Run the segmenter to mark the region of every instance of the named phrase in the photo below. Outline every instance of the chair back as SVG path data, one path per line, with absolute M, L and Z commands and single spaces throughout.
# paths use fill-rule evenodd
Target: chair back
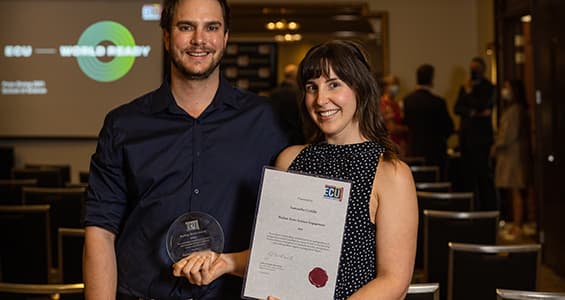
M 496 289 L 536 290 L 540 261 L 541 244 L 509 245 L 499 245 L 495 246 L 489 245 L 454 243 L 449 243 L 448 299 L 466 300 L 475 299 L 496 300 Z
M 88 171 L 80 171 L 79 174 L 79 182 L 82 183 L 88 183 L 89 173 Z
M 401 159 L 408 165 L 411 166 L 421 166 L 426 165 L 426 158 L 422 156 L 408 156 Z
M 0 145 L 0 179 L 10 179 L 11 177 L 11 170 L 13 169 L 15 160 L 14 157 L 14 146 Z
M 442 192 L 446 193 L 451 192 L 452 186 L 451 182 L 443 181 L 441 182 L 417 182 L 415 183 L 416 189 L 417 191 L 438 192 Z
M 34 284 L 8 283 L 0 282 L 0 299 L 19 299 L 24 300 L 39 299 L 37 300 L 46 299 L 84 299 L 83 295 L 84 287 L 84 283 L 68 284 Z M 38 297 L 38 295 L 48 296 L 48 298 L 42 297 Z
M 565 293 L 561 292 L 546 292 L 532 291 L 516 290 L 500 289 L 496 289 L 497 296 L 497 300 L 551 300 L 560 300 L 558 299 L 565 300 Z
M 424 240 L 423 233 L 423 211 L 427 209 L 430 210 L 455 211 L 464 212 L 473 210 L 474 195 L 473 193 L 451 192 L 447 193 L 437 192 L 417 191 L 418 206 L 419 212 L 419 223 L 417 237 L 417 249 L 415 261 L 415 270 L 423 270 L 424 266 L 423 257 L 423 244 Z
M 0 179 L 0 205 L 22 204 L 22 187 L 32 187 L 37 185 L 37 179 Z
M 83 282 L 82 271 L 82 260 L 85 230 L 81 228 L 58 228 L 58 252 L 59 270 L 61 275 L 62 283 L 78 283 Z
M 416 283 L 410 285 L 405 298 L 407 300 L 439 300 L 440 291 L 438 283 Z
M 422 208 L 421 211 L 425 209 L 449 211 L 474 211 L 474 194 L 471 192 L 437 192 L 417 191 L 418 205 Z
M 411 166 L 410 167 L 415 182 L 436 182 L 440 180 L 440 170 L 439 166 L 432 166 L 428 165 L 414 166 L 415 165 Z
M 0 207 L 0 237 L 2 241 L 0 244 L 0 282 L 23 283 L 48 283 L 49 277 L 49 272 L 52 266 L 51 257 L 50 222 L 49 205 L 5 205 Z
M 60 187 L 64 186 L 63 178 L 60 170 L 56 168 L 21 168 L 17 169 L 12 169 L 12 179 L 37 179 L 37 186 L 42 187 Z
M 499 211 L 465 212 L 458 212 L 431 210 L 424 210 L 424 278 L 425 282 L 438 282 L 441 290 L 442 299 L 446 299 L 447 291 L 447 286 L 449 242 L 470 243 L 492 245 L 496 245 L 498 218 L 499 220 Z
M 54 265 L 58 265 L 57 245 L 58 237 L 58 228 L 62 227 L 71 228 L 82 228 L 83 207 L 86 195 L 86 190 L 84 187 L 72 188 L 57 188 L 35 187 L 24 187 L 22 190 L 24 204 L 48 204 L 52 207 L 50 212 L 51 216 L 52 258 Z
M 62 184 L 61 186 L 64 186 L 64 184 L 71 181 L 71 166 L 66 164 L 32 164 L 28 163 L 24 165 L 24 168 L 29 169 L 55 169 L 59 171 L 61 176 Z

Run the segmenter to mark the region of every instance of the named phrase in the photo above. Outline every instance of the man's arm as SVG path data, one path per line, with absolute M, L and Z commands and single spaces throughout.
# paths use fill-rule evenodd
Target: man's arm
M 454 107 L 454 113 L 462 117 L 468 117 L 473 115 L 475 111 L 469 104 L 471 101 L 467 98 L 471 97 L 470 95 L 464 87 L 461 87 L 459 93 L 456 103 Z
M 454 129 L 454 125 L 450 115 L 447 109 L 447 107 L 446 103 L 444 99 L 441 99 L 440 110 L 440 120 L 442 120 L 442 124 L 441 127 L 444 131 L 445 133 L 445 137 L 447 138 L 453 133 Z
M 116 295 L 117 281 L 117 269 L 115 249 L 114 245 L 115 239 L 115 234 L 105 229 L 99 227 L 89 226 L 86 227 L 83 260 L 83 275 L 85 287 L 85 299 L 89 300 L 94 299 L 115 299 Z

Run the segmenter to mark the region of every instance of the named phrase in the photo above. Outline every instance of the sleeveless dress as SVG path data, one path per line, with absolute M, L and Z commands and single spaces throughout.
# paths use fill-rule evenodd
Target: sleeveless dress
M 296 171 L 304 173 L 351 181 L 352 183 L 346 219 L 342 248 L 334 299 L 345 299 L 376 277 L 376 265 L 375 226 L 370 220 L 369 205 L 374 177 L 379 158 L 385 151 L 384 147 L 372 140 L 358 144 L 337 145 L 324 143 L 320 143 L 308 146 L 301 151 L 289 167 L 289 171 Z

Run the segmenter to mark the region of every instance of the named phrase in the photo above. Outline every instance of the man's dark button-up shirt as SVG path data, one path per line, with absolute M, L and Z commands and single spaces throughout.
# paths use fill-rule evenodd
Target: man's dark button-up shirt
M 288 142 L 267 102 L 255 95 L 232 87 L 222 78 L 217 92 L 210 106 L 197 118 L 193 118 L 177 105 L 166 81 L 160 88 L 108 113 L 100 133 L 96 151 L 91 160 L 88 197 L 86 203 L 85 226 L 101 226 L 117 235 L 116 249 L 118 268 L 118 292 L 139 297 L 161 299 L 232 299 L 240 297 L 241 279 L 228 275 L 203 288 L 191 286 L 186 279 L 172 276 L 172 262 L 167 255 L 165 237 L 170 224 L 181 214 L 191 211 L 201 211 L 214 216 L 223 228 L 225 238 L 224 253 L 248 249 L 262 169 L 273 162 L 276 156 Z

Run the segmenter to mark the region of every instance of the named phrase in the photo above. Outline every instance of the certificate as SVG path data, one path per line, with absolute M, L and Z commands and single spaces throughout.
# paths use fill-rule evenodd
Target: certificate
M 276 170 L 271 168 L 264 168 L 263 177 L 253 235 L 249 261 L 244 284 L 243 297 L 247 299 L 265 299 L 269 294 L 285 300 L 300 299 L 333 299 L 336 281 L 351 183 L 343 181 Z

